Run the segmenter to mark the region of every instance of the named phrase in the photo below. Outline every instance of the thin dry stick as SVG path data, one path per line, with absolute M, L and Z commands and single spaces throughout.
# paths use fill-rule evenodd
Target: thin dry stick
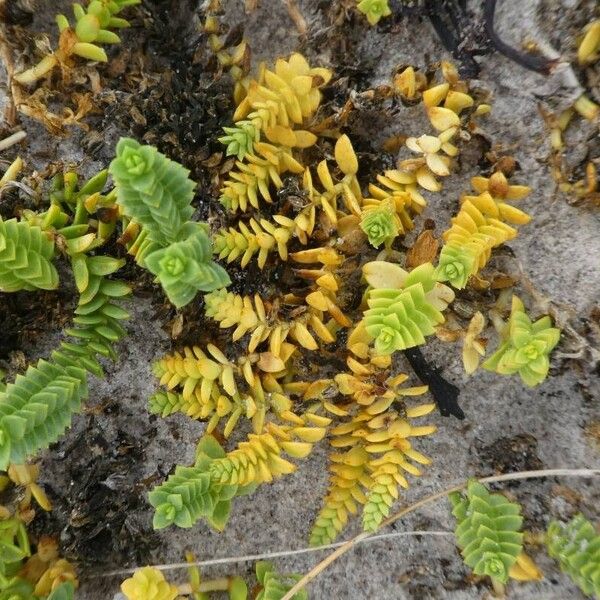
M 295 0 L 283 0 L 285 5 L 286 5 L 290 16 L 292 19 L 300 35 L 306 35 L 308 27 L 307 23 L 296 3 Z
M 533 478 L 544 478 L 556 476 L 592 477 L 600 475 L 600 469 L 552 469 L 548 470 L 541 470 L 509 473 L 498 476 L 494 476 L 478 479 L 482 483 L 492 483 Z M 280 600 L 292 600 L 295 594 L 301 590 L 314 579 L 338 558 L 350 550 L 357 544 L 368 538 L 373 534 L 364 532 L 345 543 L 325 559 L 319 563 L 292 587 L 289 592 Z M 426 497 L 410 505 L 382 522 L 381 527 L 389 525 L 406 515 L 424 506 L 447 496 L 453 492 L 463 490 L 469 482 L 464 482 L 450 488 Z
M 347 542 L 338 542 L 336 543 L 314 547 L 303 548 L 295 550 L 285 550 L 260 554 L 229 557 L 192 562 L 172 563 L 161 565 L 156 565 L 152 568 L 163 571 L 186 569 L 192 566 L 202 567 L 236 563 L 245 562 L 254 562 L 260 560 L 268 560 L 330 550 L 340 547 Z M 365 542 L 373 542 L 383 540 L 393 539 L 401 537 L 419 536 L 442 537 L 454 537 L 454 533 L 449 531 L 436 531 L 416 530 L 414 531 L 394 532 L 374 535 L 369 537 Z M 135 567 L 126 569 L 116 570 L 92 576 L 91 578 L 101 578 L 124 575 L 133 573 L 140 567 Z
M 24 139 L 28 134 L 24 131 L 19 131 L 7 137 L 0 141 L 0 151 L 3 151 L 18 143 Z

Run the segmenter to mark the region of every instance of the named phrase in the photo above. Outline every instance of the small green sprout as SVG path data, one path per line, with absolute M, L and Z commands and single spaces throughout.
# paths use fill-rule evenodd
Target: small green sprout
M 447 282 L 457 289 L 463 289 L 466 285 L 472 273 L 477 271 L 477 267 L 478 263 L 477 256 L 471 247 L 454 244 L 450 243 L 446 243 L 442 248 L 436 273 L 438 280 Z
M 59 65 L 70 64 L 70 58 L 74 55 L 96 62 L 107 62 L 108 58 L 105 51 L 99 44 L 117 44 L 121 41 L 118 35 L 110 30 L 130 27 L 129 21 L 116 16 L 126 7 L 140 4 L 141 0 L 91 0 L 85 10 L 79 3 L 72 4 L 76 27 L 72 28 L 66 16 L 61 14 L 56 16 L 56 21 L 60 34 L 58 50 L 43 57 L 37 65 L 21 73 L 15 75 L 14 80 L 23 85 L 32 84 L 49 73 Z
M 237 122 L 235 127 L 223 127 L 224 132 L 228 135 L 218 138 L 221 143 L 227 146 L 226 156 L 236 156 L 240 161 L 244 159 L 247 154 L 253 154 L 254 147 L 254 143 L 260 141 L 260 131 L 250 119 Z
M 380 202 L 377 206 L 371 207 L 363 211 L 360 227 L 367 236 L 370 244 L 377 248 L 383 244 L 389 246 L 399 234 L 400 230 L 398 217 L 396 213 L 394 200 L 389 198 Z
M 509 375 L 518 373 L 525 384 L 531 387 L 538 385 L 546 378 L 549 368 L 549 355 L 560 339 L 560 330 L 552 326 L 552 322 L 550 316 L 545 316 L 533 323 L 526 313 L 522 301 L 517 297 L 513 295 L 511 314 L 505 330 L 505 339 L 497 351 L 483 363 L 483 367 L 496 373 Z
M 364 14 L 371 25 L 376 25 L 381 18 L 389 16 L 392 14 L 388 4 L 388 0 L 360 0 L 357 7 L 360 12 Z

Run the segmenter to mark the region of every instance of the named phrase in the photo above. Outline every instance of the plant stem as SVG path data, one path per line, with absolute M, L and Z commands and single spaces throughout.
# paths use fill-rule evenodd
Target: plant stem
M 548 74 L 554 64 L 554 61 L 549 60 L 544 57 L 520 52 L 505 42 L 499 37 L 494 28 L 494 22 L 496 7 L 496 0 L 486 0 L 484 7 L 484 24 L 487 36 L 495 48 L 503 55 L 525 68 L 543 74 Z
M 13 79 L 22 85 L 28 85 L 32 84 L 53 70 L 58 64 L 58 57 L 54 54 L 49 54 L 40 60 L 38 64 L 31 68 L 21 73 L 14 75 Z
M 499 598 L 504 598 L 505 596 L 505 587 L 503 583 L 492 577 L 491 579 L 492 585 L 494 591 L 494 595 Z
M 0 141 L 0 151 L 3 151 L 16 144 L 23 140 L 27 136 L 26 132 L 21 130 L 7 137 Z
M 197 586 L 192 587 L 189 583 L 178 586 L 178 593 L 181 595 L 189 595 L 195 593 L 204 593 L 222 591 L 228 591 L 230 584 L 230 578 L 226 577 L 202 582 Z

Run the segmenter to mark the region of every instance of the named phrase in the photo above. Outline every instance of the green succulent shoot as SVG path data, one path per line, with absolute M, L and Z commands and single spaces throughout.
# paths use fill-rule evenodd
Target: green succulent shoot
M 162 286 L 170 301 L 178 308 L 182 307 L 191 302 L 199 291 L 208 292 L 230 285 L 230 279 L 225 269 L 212 260 L 212 248 L 206 224 L 189 222 L 181 229 L 181 234 L 185 239 L 171 244 L 166 247 L 151 253 L 145 259 L 146 266 L 156 277 Z
M 364 323 L 366 331 L 375 341 L 375 352 L 386 355 L 425 343 L 425 337 L 434 333 L 436 326 L 444 322 L 444 317 L 441 311 L 448 304 L 441 299 L 450 290 L 444 286 L 435 282 L 433 265 L 426 263 L 416 268 L 408 274 L 400 288 L 375 288 L 368 291 L 367 300 L 369 308 L 364 314 Z M 371 265 L 386 264 L 388 263 L 374 261 Z
M 513 295 L 511 314 L 506 328 L 505 339 L 496 352 L 487 360 L 483 363 L 483 367 L 496 373 L 510 375 L 518 373 L 525 384 L 531 387 L 538 385 L 546 378 L 549 368 L 549 355 L 560 339 L 560 330 L 552 326 L 552 322 L 550 316 L 545 316 L 533 323 L 526 313 L 522 301 L 517 297 Z
M 55 19 L 62 39 L 57 52 L 47 54 L 36 66 L 14 76 L 15 80 L 22 84 L 31 84 L 43 77 L 71 55 L 76 55 L 91 61 L 104 62 L 108 60 L 106 52 L 99 44 L 117 44 L 121 41 L 118 35 L 110 30 L 130 27 L 128 20 L 115 16 L 127 7 L 140 4 L 142 0 L 91 0 L 86 8 L 77 3 L 73 4 L 73 11 L 75 19 L 75 25 L 72 29 L 69 20 L 64 14 L 58 14 Z
M 31 555 L 31 550 L 27 533 L 24 523 L 15 517 L 11 517 L 0 521 L 0 589 L 2 591 L 12 583 L 11 577 L 20 567 L 22 561 Z
M 186 236 L 180 232 L 194 212 L 191 204 L 194 194 L 195 183 L 189 177 L 189 171 L 176 162 L 169 159 L 154 147 L 140 144 L 131 138 L 122 138 L 117 145 L 115 159 L 111 162 L 109 170 L 115 182 L 117 193 L 117 201 L 126 216 L 141 225 L 152 241 L 165 245 L 179 241 Z
M 377 248 L 383 244 L 389 246 L 398 235 L 400 231 L 398 220 L 393 199 L 388 198 L 379 203 L 376 207 L 370 207 L 364 210 L 362 215 L 360 224 L 361 228 L 368 238 L 370 244 Z
M 254 143 L 260 141 L 260 131 L 250 119 L 237 122 L 235 127 L 223 127 L 224 131 L 227 135 L 218 138 L 221 143 L 227 146 L 226 156 L 236 156 L 239 160 L 243 160 L 247 154 L 252 154 L 254 149 Z
M 376 25 L 382 17 L 386 17 L 392 14 L 387 0 L 360 0 L 357 7 L 360 12 L 364 14 L 371 25 Z
M 76 21 L 74 30 L 78 41 L 74 46 L 73 53 L 89 60 L 104 62 L 108 60 L 105 51 L 97 44 L 117 44 L 121 41 L 118 35 L 110 30 L 130 27 L 129 21 L 115 16 L 126 7 L 139 4 L 142 0 L 92 0 L 87 7 L 87 11 L 78 3 L 73 4 L 73 11 Z M 68 20 L 64 15 L 57 15 L 56 22 L 61 33 L 70 27 Z
M 557 521 L 552 521 L 547 529 L 546 542 L 550 556 L 559 562 L 561 570 L 567 574 L 587 596 L 600 597 L 600 536 L 592 524 L 582 514 L 578 514 L 570 522 L 565 524 Z
M 183 528 L 191 528 L 200 515 L 211 514 L 214 508 L 214 501 L 209 492 L 210 484 L 210 475 L 192 467 L 177 467 L 175 471 L 166 482 L 152 491 L 149 496 L 150 503 L 156 508 L 153 523 L 154 529 L 160 529 L 173 524 Z
M 149 495 L 150 502 L 155 509 L 153 525 L 156 530 L 173 524 L 183 528 L 190 528 L 201 518 L 205 518 L 212 527 L 219 531 L 223 530 L 229 518 L 232 499 L 237 496 L 245 495 L 254 491 L 255 485 L 240 486 L 229 484 L 221 484 L 212 479 L 210 468 L 214 460 L 224 459 L 226 453 L 213 436 L 205 434 L 196 448 L 196 461 L 193 467 L 177 467 L 174 473 L 161 485 L 156 487 Z
M 436 276 L 438 280 L 450 283 L 455 289 L 463 289 L 466 285 L 470 276 L 477 271 L 477 256 L 470 251 L 468 247 L 455 245 L 450 242 L 444 245 L 440 254 L 438 266 L 436 270 Z
M 263 561 L 258 561 L 255 566 L 256 576 L 261 588 L 256 597 L 256 600 L 279 600 L 300 580 L 301 576 L 296 574 L 286 575 L 278 574 L 271 562 Z M 293 596 L 293 600 L 308 600 L 308 595 L 307 591 L 303 589 Z
M 4 221 L 0 218 L 0 292 L 14 292 L 22 290 L 30 291 L 37 289 L 52 290 L 57 288 L 59 281 L 58 274 L 51 261 L 54 257 L 55 247 L 52 235 L 45 232 L 39 227 L 32 225 L 26 221 L 19 222 L 15 219 Z
M 465 495 L 458 492 L 452 493 L 449 497 L 457 523 L 455 531 L 456 539 L 466 565 L 470 567 L 476 575 L 490 577 L 497 582 L 504 584 L 508 581 L 510 571 L 522 550 L 523 536 L 520 530 L 523 521 L 518 504 L 509 502 L 507 498 L 501 494 L 491 494 L 484 485 L 474 480 L 469 482 Z

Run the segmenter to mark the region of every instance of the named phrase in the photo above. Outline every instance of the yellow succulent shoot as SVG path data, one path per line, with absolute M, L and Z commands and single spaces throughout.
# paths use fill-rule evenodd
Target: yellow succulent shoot
M 136 571 L 132 577 L 124 581 L 121 585 L 121 590 L 128 600 L 174 600 L 178 597 L 178 592 L 177 588 L 166 581 L 162 572 L 152 567 L 145 567 Z
M 420 214 L 426 205 L 426 201 L 418 189 L 417 178 L 413 172 L 398 170 L 386 170 L 383 175 L 377 175 L 378 186 L 373 183 L 369 183 L 369 192 L 374 200 L 383 200 L 388 198 L 392 198 L 396 205 L 396 211 L 402 222 L 404 229 L 412 229 L 412 221 L 408 212 Z M 370 202 L 371 199 L 365 199 L 363 206 Z
M 480 360 L 485 354 L 485 347 L 479 337 L 485 325 L 485 319 L 482 313 L 478 311 L 472 318 L 469 324 L 464 338 L 462 356 L 464 369 L 467 374 L 473 374 L 479 366 Z
M 388 4 L 388 0 L 362 0 L 358 2 L 357 9 L 364 14 L 371 25 L 376 25 L 380 19 L 392 15 L 391 10 Z
M 242 416 L 252 420 L 254 432 L 261 433 L 267 412 L 275 413 L 279 418 L 298 424 L 303 422 L 292 411 L 292 402 L 284 393 L 277 379 L 284 374 L 286 363 L 295 350 L 294 345 L 283 342 L 280 357 L 268 352 L 251 354 L 239 357 L 236 363 L 230 362 L 217 347 L 208 343 L 207 350 L 212 359 L 197 346 L 184 348 L 183 353 L 177 352 L 167 355 L 153 365 L 153 371 L 167 389 L 167 393 L 159 392 L 150 398 L 150 411 L 164 417 L 176 412 L 182 412 L 193 418 L 208 419 L 207 432 L 211 433 L 222 419 L 227 419 L 223 434 L 227 439 Z M 170 391 L 177 389 L 176 394 Z
M 423 102 L 427 108 L 430 119 L 435 119 L 440 126 L 450 123 L 450 126 L 457 126 L 459 123 L 455 116 L 449 115 L 446 111 L 451 111 L 457 115 L 463 110 L 472 107 L 474 103 L 474 99 L 468 94 L 457 90 L 452 90 L 449 83 L 446 82 L 427 89 L 423 93 Z M 443 110 L 429 110 L 434 107 L 438 107 L 443 101 Z M 444 119 L 448 120 L 445 123 Z
M 334 180 L 326 160 L 321 161 L 317 167 L 318 180 L 325 191 L 321 192 L 313 185 L 313 180 L 309 170 L 306 170 L 303 182 L 303 187 L 308 193 L 309 199 L 312 205 L 320 207 L 334 225 L 337 225 L 337 218 L 338 202 L 343 199 L 345 206 L 349 212 L 355 215 L 360 215 L 361 211 L 362 196 L 360 186 L 356 176 L 359 168 L 358 160 L 348 135 L 342 135 L 336 142 L 334 150 L 335 160 L 344 177 L 338 181 Z
M 578 60 L 579 64 L 583 65 L 591 63 L 598 59 L 600 50 L 600 19 L 597 19 L 588 25 L 583 38 L 578 48 Z
M 395 75 L 393 82 L 395 91 L 401 96 L 407 100 L 414 100 L 418 94 L 427 84 L 427 80 L 424 74 L 416 70 L 411 66 L 409 66 L 401 72 Z
M 517 561 L 509 568 L 509 577 L 517 581 L 539 581 L 543 579 L 543 573 L 536 564 L 525 552 L 521 552 L 517 557 Z
M 76 589 L 78 582 L 75 570 L 72 564 L 65 559 L 58 559 L 51 563 L 42 575 L 36 584 L 34 590 L 35 597 L 45 597 L 63 583 L 67 582 L 71 582 Z
M 362 433 L 355 430 L 352 434 L 362 440 L 369 457 L 368 467 L 371 480 L 363 513 L 363 528 L 367 531 L 375 531 L 389 514 L 394 501 L 399 498 L 398 486 L 407 489 L 409 485 L 405 475 L 421 476 L 421 470 L 409 461 L 425 466 L 431 464 L 431 459 L 412 448 L 409 438 L 425 436 L 435 433 L 437 427 L 430 425 L 416 426 L 411 423 L 412 418 L 422 417 L 432 412 L 435 408 L 435 404 L 430 403 L 404 409 L 405 416 L 397 414 L 392 410 L 373 416 L 371 414 L 377 410 L 377 402 L 364 410 L 361 416 L 364 420 L 357 423 Z
M 595 121 L 600 113 L 600 106 L 590 99 L 586 94 L 582 94 L 575 102 L 572 107 L 584 118 L 590 121 Z
M 438 192 L 443 188 L 435 176 L 444 177 L 450 175 L 450 161 L 448 157 L 452 157 L 458 155 L 458 149 L 449 142 L 456 132 L 457 128 L 450 128 L 438 136 L 424 135 L 417 137 L 409 137 L 406 141 L 406 146 L 413 152 L 422 156 L 417 159 L 411 159 L 401 162 L 400 167 L 409 171 L 413 171 L 420 186 L 432 192 Z M 439 153 L 444 152 L 446 156 Z
M 228 263 L 239 261 L 242 268 L 246 267 L 255 255 L 257 255 L 257 263 L 260 269 L 264 268 L 269 254 L 276 250 L 283 261 L 287 260 L 288 254 L 287 245 L 291 238 L 295 225 L 294 221 L 281 215 L 274 215 L 276 223 L 272 223 L 265 219 L 258 220 L 251 218 L 248 223 L 249 227 L 241 221 L 236 229 L 232 227 L 220 230 L 214 237 L 213 251 L 222 259 L 226 259 Z
M 526 224 L 531 220 L 531 216 L 508 203 L 507 201 L 520 201 L 529 195 L 531 191 L 530 186 L 509 184 L 505 175 L 501 171 L 497 171 L 488 178 L 478 176 L 471 178 L 471 185 L 478 194 L 488 192 L 495 202 L 498 208 L 500 219 L 513 224 Z
M 43 510 L 48 511 L 52 510 L 52 505 L 45 492 L 37 482 L 40 470 L 38 465 L 19 465 L 11 464 L 8 469 L 8 476 L 16 485 L 25 487 L 25 496 L 22 503 L 23 506 L 29 506 L 32 496 L 36 501 Z
M 457 113 L 452 109 L 438 106 L 427 107 L 427 114 L 431 124 L 437 131 L 444 132 L 450 129 L 460 127 L 460 119 Z
M 9 183 L 15 181 L 17 177 L 22 170 L 24 165 L 23 160 L 18 156 L 9 166 L 4 173 L 0 179 L 0 188 Z

